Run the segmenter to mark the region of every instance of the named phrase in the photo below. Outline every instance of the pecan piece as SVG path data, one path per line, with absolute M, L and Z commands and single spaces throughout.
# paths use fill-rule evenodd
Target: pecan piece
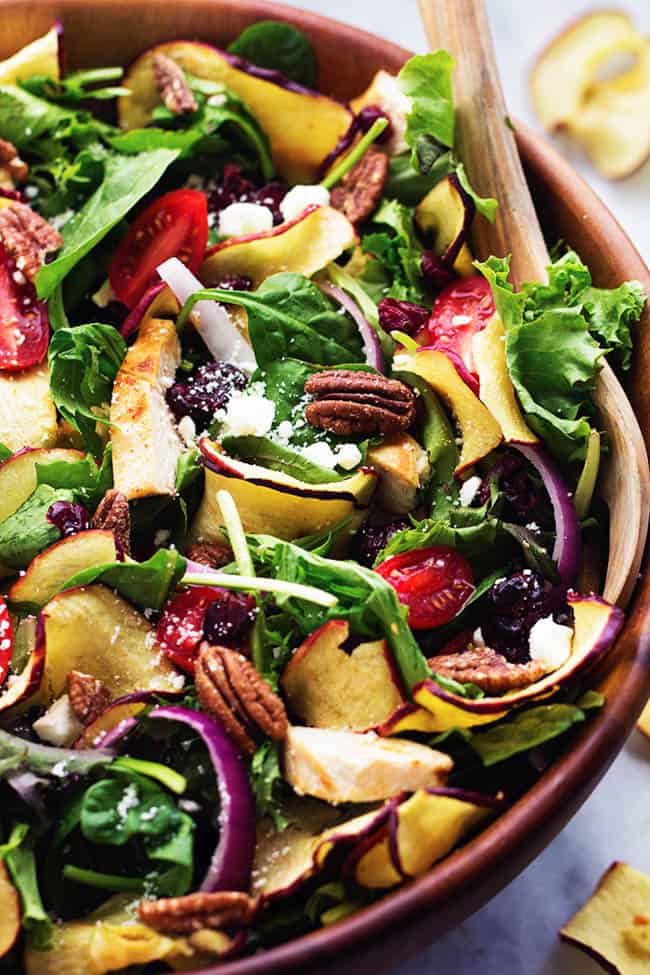
M 382 195 L 388 172 L 388 156 L 375 148 L 370 147 L 358 162 L 331 191 L 330 205 L 344 214 L 352 224 L 356 224 L 366 220 L 375 210 Z
M 259 731 L 275 740 L 285 739 L 288 728 L 288 722 L 284 704 L 246 657 L 233 649 L 205 644 L 201 649 L 195 668 L 195 679 L 199 702 L 202 708 L 218 720 L 244 753 L 253 754 L 256 747 L 255 732 Z
M 187 558 L 191 560 L 215 569 L 220 568 L 232 561 L 233 557 L 232 549 L 226 544 L 203 542 L 198 542 L 191 545 L 187 551 Z
M 306 405 L 305 414 L 310 425 L 344 436 L 365 435 L 389 435 L 401 432 L 409 428 L 415 419 L 416 407 L 414 392 L 402 382 L 369 372 L 340 369 L 320 372 L 310 377 L 305 384 L 305 391 L 314 397 L 314 401 Z
M 0 138 L 0 186 L 7 189 L 14 189 L 16 185 L 24 183 L 27 179 L 29 172 L 29 168 L 27 163 L 21 159 L 15 146 L 10 142 Z
M 524 664 L 512 663 L 493 649 L 488 647 L 470 645 L 466 651 L 431 657 L 428 662 L 433 672 L 442 676 L 462 682 L 474 683 L 488 695 L 497 696 L 516 689 L 528 686 L 545 675 L 545 669 L 539 661 L 530 661 Z
M 205 929 L 240 928 L 250 925 L 259 909 L 259 899 L 242 892 L 221 891 L 212 893 L 198 892 L 179 897 L 158 899 L 153 901 L 144 900 L 139 904 L 138 913 L 141 922 L 159 931 L 181 933 L 190 933 Z
M 113 531 L 117 542 L 121 548 L 123 554 L 129 556 L 131 552 L 130 541 L 130 515 L 128 502 L 124 494 L 115 489 L 109 489 L 101 500 L 92 519 L 93 528 Z
M 161 95 L 162 100 L 166 108 L 171 112 L 178 115 L 191 113 L 196 111 L 198 107 L 196 100 L 187 82 L 184 71 L 174 60 L 161 53 L 156 53 L 153 58 L 152 64 L 155 83 Z
M 87 726 L 97 719 L 111 702 L 111 695 L 108 689 L 101 680 L 90 675 L 77 671 L 71 671 L 67 677 L 67 687 L 70 704 L 75 715 L 82 725 Z
M 47 254 L 61 247 L 63 242 L 61 235 L 46 221 L 25 204 L 13 201 L 9 206 L 0 209 L 0 239 L 7 251 L 14 260 L 18 271 L 23 273 L 30 281 L 34 280 Z

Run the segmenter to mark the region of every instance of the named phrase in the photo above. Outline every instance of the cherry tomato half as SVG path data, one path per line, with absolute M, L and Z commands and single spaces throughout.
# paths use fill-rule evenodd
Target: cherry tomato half
M 203 260 L 208 237 L 207 200 L 204 194 L 196 190 L 180 189 L 169 193 L 155 200 L 136 220 L 120 243 L 109 268 L 109 277 L 112 288 L 119 300 L 129 308 L 133 307 L 148 287 L 157 281 L 156 269 L 159 264 L 172 257 L 177 257 L 195 273 Z
M 0 243 L 0 370 L 15 371 L 26 369 L 43 361 L 47 353 L 49 336 L 49 328 L 46 304 L 37 299 L 35 287 L 16 266 L 15 261 Z
M 478 386 L 478 379 L 476 375 L 472 350 L 472 340 L 474 335 L 485 327 L 495 311 L 490 285 L 482 275 L 473 275 L 455 280 L 442 290 L 435 301 L 427 324 L 415 338 L 419 343 L 451 354 L 450 358 L 454 361 L 451 353 L 460 358 Z M 462 376 L 466 382 L 468 377 Z
M 172 597 L 164 608 L 157 627 L 157 639 L 164 654 L 168 657 L 181 669 L 190 674 L 194 675 L 194 667 L 199 645 L 203 637 L 203 630 L 206 613 L 211 603 L 222 598 L 222 590 L 206 586 L 194 586 Z
M 0 686 L 4 683 L 8 673 L 13 651 L 14 641 L 13 627 L 8 608 L 3 598 L 0 596 Z
M 394 587 L 401 603 L 409 608 L 409 625 L 416 630 L 438 627 L 448 622 L 456 616 L 474 590 L 473 573 L 467 561 L 452 548 L 444 546 L 432 546 L 394 556 L 381 563 L 375 570 Z

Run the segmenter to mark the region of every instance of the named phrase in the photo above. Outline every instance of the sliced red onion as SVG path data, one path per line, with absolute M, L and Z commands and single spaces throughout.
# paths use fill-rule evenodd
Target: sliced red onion
M 239 332 L 224 307 L 215 300 L 201 300 L 195 305 L 191 317 L 197 331 L 215 360 L 229 362 L 238 366 L 249 373 L 255 369 L 255 357 L 250 345 Z M 203 283 L 177 258 L 171 258 L 158 266 L 157 271 L 161 278 L 171 289 L 181 306 L 195 293 L 204 289 Z
M 160 281 L 147 288 L 141 297 L 136 303 L 124 321 L 120 329 L 121 335 L 126 338 L 139 328 L 143 318 L 154 299 L 162 292 L 166 286 L 165 281 Z
M 324 294 L 338 302 L 353 319 L 358 329 L 362 339 L 364 355 L 367 363 L 381 373 L 385 373 L 385 362 L 378 335 L 375 330 L 362 313 L 355 301 L 344 291 L 336 286 L 328 283 L 320 283 L 320 287 Z
M 580 565 L 581 549 L 581 542 L 579 522 L 572 499 L 567 489 L 561 474 L 555 465 L 546 455 L 539 445 L 525 445 L 512 442 L 510 446 L 520 451 L 539 473 L 552 504 L 555 523 L 555 542 L 552 557 L 556 564 L 560 578 L 560 586 L 566 590 L 574 585 Z
M 207 873 L 201 885 L 201 891 L 212 892 L 222 890 L 249 890 L 255 846 L 255 804 L 246 768 L 241 756 L 221 725 L 206 714 L 175 706 L 161 706 L 150 712 L 148 718 L 176 721 L 187 725 L 200 735 L 208 750 L 215 772 L 220 802 L 220 835 Z

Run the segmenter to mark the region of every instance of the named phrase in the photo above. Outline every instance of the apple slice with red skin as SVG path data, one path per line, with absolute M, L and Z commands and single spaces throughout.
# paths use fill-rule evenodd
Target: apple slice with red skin
M 149 706 L 157 702 L 155 696 L 150 692 L 136 692 L 117 699 L 109 704 L 94 721 L 85 727 L 82 733 L 72 746 L 74 749 L 81 750 L 104 747 L 104 743 L 109 735 L 112 740 L 119 739 L 135 726 L 138 716 Z
M 19 271 L 15 260 L 0 242 L 0 370 L 7 372 L 19 372 L 41 363 L 46 358 L 49 339 L 49 326 L 46 303 L 38 300 L 34 284 Z
M 0 524 L 14 513 L 34 491 L 37 485 L 36 465 L 44 465 L 54 462 L 73 462 L 81 460 L 85 455 L 81 452 L 73 449 L 55 448 L 37 448 L 25 447 L 6 459 L 0 466 Z
M 9 679 L 0 695 L 0 712 L 8 710 L 19 704 L 27 702 L 39 691 L 45 668 L 45 648 L 42 642 L 37 641 L 21 673 Z
M 10 588 L 8 597 L 13 606 L 23 612 L 38 612 L 61 588 L 66 582 L 83 569 L 119 560 L 120 556 L 113 532 L 95 529 L 81 532 L 59 540 L 34 558 L 25 572 Z
M 319 165 L 348 129 L 352 116 L 348 108 L 328 97 L 284 79 L 276 73 L 266 72 L 236 57 L 207 44 L 185 40 L 179 40 L 157 45 L 140 55 L 127 70 L 122 83 L 132 93 L 118 100 L 119 125 L 126 130 L 147 126 L 154 108 L 162 101 L 154 79 L 152 65 L 154 56 L 159 53 L 173 60 L 185 71 L 198 78 L 222 83 L 242 99 L 269 138 L 274 161 L 279 175 L 291 183 L 316 183 Z
M 12 451 L 19 451 L 29 446 L 33 449 L 52 448 L 59 442 L 60 438 L 56 407 L 52 398 L 49 381 L 49 372 L 46 362 L 20 372 L 0 372 L 0 441 Z
M 245 531 L 252 533 L 269 533 L 283 539 L 290 540 L 329 529 L 343 519 L 352 516 L 349 531 L 354 531 L 362 521 L 376 485 L 376 474 L 371 468 L 362 468 L 348 478 L 323 484 L 308 484 L 286 474 L 230 458 L 221 451 L 217 444 L 204 437 L 199 444 L 206 475 L 204 495 L 191 528 L 191 540 L 223 542 L 224 538 L 221 512 L 216 499 L 218 490 L 224 489 L 230 492 L 236 503 Z
M 470 727 L 495 721 L 507 714 L 512 709 L 551 695 L 560 688 L 583 676 L 603 658 L 612 646 L 622 627 L 624 618 L 621 610 L 595 595 L 586 596 L 570 593 L 567 600 L 574 613 L 574 633 L 571 654 L 563 665 L 528 686 L 500 696 L 469 700 L 445 690 L 432 679 L 428 679 L 413 687 L 413 698 L 422 707 L 428 710 L 434 718 L 437 731 L 445 731 L 455 727 Z
M 441 260 L 445 267 L 452 268 L 460 276 L 474 276 L 473 257 L 467 242 L 476 208 L 473 201 L 462 187 L 454 172 L 437 183 L 415 208 L 415 221 L 421 231 L 432 238 L 433 251 Z
M 17 891 L 11 882 L 5 863 L 0 860 L 0 903 L 2 907 L 0 914 L 0 959 L 6 956 L 14 945 L 21 931 L 21 915 L 20 900 Z
M 358 237 L 352 224 L 341 212 L 328 206 L 309 205 L 297 218 L 285 222 L 268 231 L 222 241 L 209 250 L 198 276 L 208 287 L 215 286 L 226 278 L 242 276 L 250 278 L 255 289 L 265 278 L 280 272 L 298 273 L 309 277 L 337 259 L 344 251 L 358 243 Z

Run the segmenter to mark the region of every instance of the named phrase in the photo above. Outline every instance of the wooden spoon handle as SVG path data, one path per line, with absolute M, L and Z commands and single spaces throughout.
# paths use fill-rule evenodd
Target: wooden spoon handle
M 545 280 L 548 253 L 524 175 L 501 88 L 489 24 L 483 0 L 420 0 L 420 10 L 430 42 L 449 51 L 456 60 L 453 77 L 456 108 L 456 142 L 460 159 L 464 162 L 474 188 L 482 196 L 495 197 L 499 203 L 495 223 L 481 217 L 475 220 L 472 231 L 474 248 L 481 261 L 492 254 L 502 256 L 512 252 L 511 278 L 517 288 L 523 281 Z M 481 121 L 480 131 L 475 127 L 478 117 Z M 489 132 L 489 138 L 481 138 Z

